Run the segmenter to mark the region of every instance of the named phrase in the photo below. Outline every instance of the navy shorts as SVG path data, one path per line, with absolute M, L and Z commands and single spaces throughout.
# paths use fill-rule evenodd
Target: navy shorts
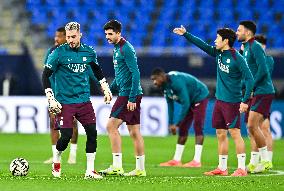
M 133 111 L 131 111 L 127 110 L 128 98 L 128 96 L 118 96 L 112 108 L 110 116 L 111 117 L 117 118 L 123 120 L 128 125 L 133 125 L 140 124 L 140 115 L 142 95 L 138 95 L 140 96 L 136 96 L 136 109 Z
M 220 129 L 239 128 L 240 128 L 240 114 L 239 110 L 240 106 L 240 103 L 231 103 L 225 102 L 218 100 L 216 100 L 214 107 L 213 113 L 212 124 L 213 128 Z
M 203 135 L 203 131 L 205 118 L 207 105 L 208 103 L 208 99 L 205 99 L 201 101 L 193 104 L 185 118 L 178 124 L 179 130 L 179 136 L 187 136 L 188 134 L 188 129 L 189 129 L 191 125 L 193 120 L 194 120 L 194 128 L 195 134 L 196 136 L 201 135 Z

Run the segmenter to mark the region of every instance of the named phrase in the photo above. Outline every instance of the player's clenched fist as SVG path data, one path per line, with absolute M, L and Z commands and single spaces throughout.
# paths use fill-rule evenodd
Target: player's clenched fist
M 241 114 L 242 113 L 247 112 L 248 108 L 248 104 L 241 102 L 239 110 Z
M 51 88 L 47 88 L 46 90 L 45 88 L 45 92 L 47 99 L 48 97 L 49 108 L 49 112 L 55 115 L 61 113 L 62 106 L 61 105 L 54 97 L 54 96 L 53 92 Z
M 136 108 L 136 103 L 133 103 L 128 101 L 127 108 L 127 110 L 132 111 L 134 111 Z
M 182 35 L 187 32 L 186 31 L 186 30 L 182 24 L 180 28 L 177 28 L 173 29 L 173 31 L 175 34 Z

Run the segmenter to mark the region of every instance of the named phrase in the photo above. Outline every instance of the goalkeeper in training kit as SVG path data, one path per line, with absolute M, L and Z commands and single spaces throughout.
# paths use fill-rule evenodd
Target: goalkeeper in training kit
M 81 123 L 85 130 L 87 137 L 86 147 L 87 167 L 85 175 L 85 178 L 103 178 L 94 170 L 94 163 L 97 145 L 97 139 L 96 120 L 94 110 L 90 101 L 90 89 L 88 67 L 91 67 L 95 76 L 100 82 L 104 95 L 104 99 L 107 104 L 111 102 L 112 96 L 108 84 L 97 61 L 96 52 L 90 47 L 80 42 L 82 34 L 80 32 L 80 24 L 76 22 L 70 22 L 65 26 L 67 43 L 60 46 L 53 51 L 49 56 L 44 69 L 42 77 L 43 84 L 49 105 L 49 111 L 56 115 L 60 128 L 61 136 L 56 145 L 56 151 L 53 156 L 52 173 L 54 177 L 60 177 L 61 171 L 60 161 L 62 152 L 66 149 L 73 133 L 72 125 L 74 117 Z M 55 75 L 55 96 L 51 88 L 49 77 L 54 73 Z

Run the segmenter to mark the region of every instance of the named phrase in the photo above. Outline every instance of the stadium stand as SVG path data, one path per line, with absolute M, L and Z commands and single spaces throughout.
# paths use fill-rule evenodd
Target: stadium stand
M 102 39 L 102 26 L 108 19 L 118 19 L 126 26 L 125 30 L 126 34 L 135 34 L 135 37 L 130 37 L 133 43 L 136 47 L 149 46 L 159 47 L 168 46 L 185 46 L 185 42 L 168 32 L 174 27 L 181 24 L 185 24 L 193 33 L 199 34 L 200 37 L 206 39 L 207 42 L 212 43 L 215 38 L 215 32 L 218 27 L 225 26 L 236 28 L 239 20 L 248 19 L 252 19 L 256 21 L 259 27 L 259 32 L 267 34 L 269 41 L 269 46 L 273 48 L 283 48 L 284 36 L 280 34 L 284 33 L 284 18 L 283 14 L 284 0 L 242 0 L 241 3 L 236 0 L 227 1 L 209 0 L 190 0 L 158 0 L 154 1 L 142 0 L 133 0 L 135 1 L 122 0 L 28 0 L 25 5 L 31 16 L 31 22 L 35 25 L 40 25 L 44 26 L 47 36 L 51 38 L 56 27 L 72 20 L 81 21 L 85 34 L 85 41 L 86 43 L 98 46 L 106 46 L 107 42 Z M 245 4 L 249 9 L 243 9 Z M 264 6 L 267 9 L 263 10 Z

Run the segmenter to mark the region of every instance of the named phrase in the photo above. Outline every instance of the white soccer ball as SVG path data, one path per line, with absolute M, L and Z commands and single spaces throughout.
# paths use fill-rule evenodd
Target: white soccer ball
M 28 174 L 29 166 L 28 161 L 23 158 L 17 158 L 13 160 L 12 161 L 10 164 L 10 172 L 13 174 L 11 175 L 18 176 L 26 176 Z

